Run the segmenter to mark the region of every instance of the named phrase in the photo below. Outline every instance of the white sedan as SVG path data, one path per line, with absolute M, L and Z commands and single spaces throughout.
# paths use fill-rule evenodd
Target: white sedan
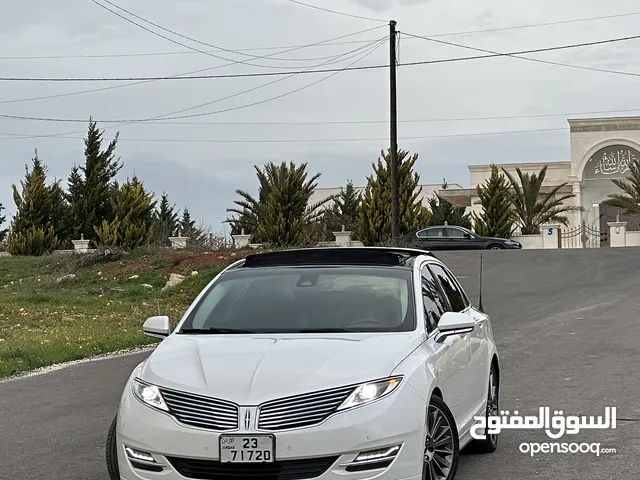
M 116 416 L 107 435 L 106 458 L 111 480 L 224 480 L 228 479 L 293 480 L 400 480 L 450 480 L 455 477 L 460 450 L 473 440 L 480 451 L 491 452 L 497 448 L 497 435 L 486 433 L 484 440 L 472 439 L 470 431 L 478 416 L 497 415 L 500 369 L 489 317 L 472 306 L 464 290 L 448 268 L 425 250 L 386 248 L 322 248 L 254 254 L 233 264 L 212 280 L 198 296 L 172 332 L 168 317 L 152 317 L 143 324 L 145 334 L 163 339 L 151 355 L 134 369 L 124 389 Z

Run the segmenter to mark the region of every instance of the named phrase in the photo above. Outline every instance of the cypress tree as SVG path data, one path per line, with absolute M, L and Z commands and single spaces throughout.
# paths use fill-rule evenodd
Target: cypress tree
M 476 190 L 483 210 L 480 215 L 474 213 L 474 223 L 475 231 L 480 235 L 492 237 L 506 238 L 510 238 L 513 232 L 514 226 L 514 219 L 513 196 L 511 191 L 509 182 L 496 165 L 492 163 L 491 168 L 491 175 L 486 181 L 484 185 L 478 185 Z
M 390 149 L 381 152 L 381 156 L 373 166 L 374 174 L 367 178 L 367 186 L 364 193 L 358 219 L 358 227 L 359 237 L 362 242 L 370 245 L 384 240 L 390 236 L 391 226 L 391 212 Z M 429 217 L 428 211 L 422 204 L 420 199 L 421 189 L 419 185 L 420 178 L 418 173 L 413 170 L 418 158 L 418 153 L 410 156 L 408 151 L 398 150 L 398 186 L 401 233 L 407 233 L 425 226 Z

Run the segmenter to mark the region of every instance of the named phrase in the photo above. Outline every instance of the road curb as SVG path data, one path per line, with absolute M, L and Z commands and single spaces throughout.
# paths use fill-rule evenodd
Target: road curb
M 12 376 L 0 379 L 0 384 L 6 383 L 18 380 L 47 374 L 69 368 L 73 366 L 93 362 L 106 360 L 116 358 L 143 353 L 153 350 L 156 346 L 155 344 L 151 345 L 121 350 L 114 352 L 98 355 L 86 358 L 39 368 L 35 370 L 25 372 Z

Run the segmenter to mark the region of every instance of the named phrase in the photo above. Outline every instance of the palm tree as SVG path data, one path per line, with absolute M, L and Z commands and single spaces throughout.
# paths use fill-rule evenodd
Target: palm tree
M 309 205 L 310 198 L 317 186 L 317 180 L 322 174 L 318 173 L 307 179 L 306 163 L 297 165 L 293 162 L 287 163 L 283 162 L 279 165 L 269 161 L 263 168 L 254 166 L 258 180 L 258 197 L 256 198 L 247 192 L 242 190 L 235 191 L 241 198 L 233 202 L 240 208 L 231 208 L 226 210 L 237 215 L 225 221 L 231 224 L 234 232 L 242 228 L 248 233 L 259 236 L 267 226 L 265 221 L 276 213 L 282 214 L 287 227 L 291 227 L 295 224 L 306 225 L 317 222 L 323 214 L 322 208 L 331 198 L 324 199 L 314 204 Z M 254 241 L 263 240 L 255 237 Z
M 628 195 L 618 194 L 609 194 L 609 199 L 603 203 L 618 208 L 626 215 L 640 215 L 640 159 L 635 159 L 629 165 L 630 175 L 627 181 L 615 179 L 611 181 Z
M 546 176 L 547 166 L 545 165 L 537 174 L 522 173 L 519 167 L 515 169 L 519 178 L 519 182 L 507 171 L 503 168 L 504 172 L 515 191 L 513 199 L 514 213 L 519 224 L 523 235 L 540 233 L 540 226 L 548 222 L 559 222 L 566 226 L 570 223 L 566 214 L 571 212 L 582 211 L 583 207 L 562 205 L 564 201 L 574 197 L 574 194 L 566 194 L 556 197 L 559 191 L 569 183 L 567 182 L 551 187 L 547 193 L 540 193 Z

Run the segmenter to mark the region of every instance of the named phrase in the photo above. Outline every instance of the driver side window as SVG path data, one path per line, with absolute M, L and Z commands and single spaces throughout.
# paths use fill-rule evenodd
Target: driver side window
M 435 279 L 428 268 L 426 266 L 422 268 L 421 284 L 423 301 L 424 315 L 426 329 L 429 334 L 436 329 L 441 316 L 448 310 L 439 294 Z

